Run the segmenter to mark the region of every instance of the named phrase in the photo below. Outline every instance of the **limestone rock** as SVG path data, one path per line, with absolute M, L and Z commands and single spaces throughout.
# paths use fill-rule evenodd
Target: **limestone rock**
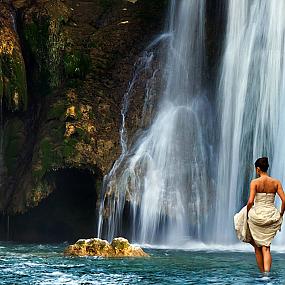
M 69 137 L 75 133 L 76 131 L 76 129 L 74 125 L 68 122 L 67 124 L 66 122 L 66 126 L 65 137 Z
M 75 244 L 68 246 L 63 253 L 67 256 L 90 256 L 113 257 L 146 257 L 150 256 L 141 249 L 141 248 L 130 244 L 128 240 L 124 238 L 121 237 L 113 239 L 111 244 L 106 241 L 107 240 L 102 240 L 97 238 L 87 239 L 82 239 L 78 240 Z
M 15 16 L 11 12 L 9 5 L 4 3 L 0 2 L 0 96 L 4 101 L 7 109 L 13 112 L 27 109 L 27 86 L 25 65 L 21 49 L 20 41 L 14 26 Z
M 75 118 L 76 117 L 75 106 L 70 106 L 72 107 L 67 108 L 66 113 L 66 118 Z
M 110 170 L 121 152 L 120 141 L 121 110 L 123 97 L 131 80 L 135 63 L 148 43 L 162 28 L 166 0 L 138 1 L 134 4 L 126 0 L 108 1 L 17 0 L 9 1 L 0 1 L 0 96 L 4 100 L 3 125 L 10 125 L 8 121 L 17 118 L 22 122 L 19 134 L 15 135 L 16 140 L 5 146 L 5 173 L 0 175 L 1 180 L 0 191 L 0 210 L 18 215 L 37 205 L 56 189 L 54 179 L 56 170 L 71 168 L 89 170 L 101 184 L 104 177 Z M 138 126 L 136 118 L 140 116 L 144 102 L 144 84 L 146 78 L 142 78 L 133 94 L 126 120 L 130 141 Z M 98 197 L 101 189 L 98 185 Z
M 13 0 L 11 1 L 13 6 L 15 7 L 13 8 L 20 9 L 29 5 L 30 3 L 30 1 L 26 0 Z

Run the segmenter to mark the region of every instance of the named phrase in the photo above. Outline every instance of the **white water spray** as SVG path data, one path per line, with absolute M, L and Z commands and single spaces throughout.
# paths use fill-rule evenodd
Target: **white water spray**
M 205 238 L 209 211 L 208 199 L 210 188 L 210 178 L 207 170 L 210 158 L 210 137 L 211 108 L 202 86 L 204 66 L 204 35 L 205 1 L 183 0 L 171 2 L 169 30 L 171 37 L 168 45 L 166 59 L 164 65 L 163 87 L 157 114 L 151 126 L 139 139 L 129 152 L 129 156 L 119 173 L 109 175 L 100 214 L 99 236 L 103 235 L 102 230 L 105 225 L 107 238 L 110 239 L 121 232 L 124 222 L 124 212 L 128 207 L 128 218 L 131 220 L 127 226 L 133 230 L 129 233 L 131 239 L 140 242 L 161 242 L 172 244 L 182 240 L 192 238 L 201 240 Z M 104 216 L 104 210 L 108 212 Z
M 159 69 L 155 69 L 153 63 L 155 56 L 154 52 L 152 50 L 159 42 L 167 37 L 167 35 L 163 34 L 153 41 L 142 54 L 139 58 L 134 67 L 134 73 L 132 79 L 129 83 L 128 88 L 123 98 L 121 113 L 122 121 L 120 132 L 120 136 L 121 154 L 114 164 L 111 170 L 104 178 L 101 196 L 102 199 L 99 211 L 98 231 L 96 236 L 100 237 L 102 234 L 104 221 L 103 219 L 106 213 L 106 208 L 113 210 L 106 215 L 110 214 L 108 221 L 107 232 L 107 236 L 111 239 L 121 226 L 121 218 L 126 198 L 126 192 L 118 190 L 117 177 L 129 154 L 128 145 L 128 138 L 126 126 L 126 118 L 129 108 L 129 104 L 137 83 L 140 81 L 140 77 L 144 76 L 149 77 L 145 84 L 145 97 L 140 126 L 143 127 L 151 115 L 155 98 L 154 82 L 156 81 L 156 76 Z M 116 203 L 119 203 L 121 207 L 117 207 Z M 112 195 L 116 194 L 116 198 Z M 107 198 L 108 196 L 112 196 L 111 198 Z
M 285 50 L 285 2 L 278 0 L 265 1 L 261 0 L 250 1 L 246 0 L 230 0 L 229 4 L 226 43 L 219 91 L 221 132 L 220 143 L 217 191 L 215 235 L 216 242 L 224 244 L 235 242 L 233 227 L 233 216 L 247 200 L 249 181 L 254 174 L 253 162 L 259 157 L 268 156 L 273 163 L 271 174 L 284 181 L 285 168 L 284 159 L 285 147 L 284 143 L 285 135 L 284 131 L 285 117 L 284 112 L 285 104 L 284 100 L 285 96 L 284 84 L 285 80 L 285 66 L 284 62 Z

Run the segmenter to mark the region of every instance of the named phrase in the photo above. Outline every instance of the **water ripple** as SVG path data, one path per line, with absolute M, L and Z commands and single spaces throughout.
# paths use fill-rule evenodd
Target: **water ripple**
M 34 284 L 43 285 L 56 284 L 79 285 L 106 284 L 110 285 L 115 284 L 141 284 L 236 284 L 282 284 L 285 279 L 284 253 L 273 253 L 273 269 L 271 274 L 267 275 L 260 274 L 257 270 L 253 253 L 236 251 L 223 251 L 159 249 L 147 248 L 146 251 L 151 254 L 151 258 L 107 259 L 88 257 L 64 257 L 62 253 L 65 245 L 52 246 L 48 245 L 31 245 L 1 244 L 0 255 L 0 285 L 27 285 Z

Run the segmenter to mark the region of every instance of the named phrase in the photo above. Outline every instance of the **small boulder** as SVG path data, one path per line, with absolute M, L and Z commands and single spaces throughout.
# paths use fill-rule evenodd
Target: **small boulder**
M 15 7 L 13 8 L 20 9 L 29 5 L 30 3 L 30 1 L 26 0 L 13 0 L 11 1 L 13 6 Z
M 113 239 L 111 244 L 105 240 L 97 239 L 99 238 L 85 239 L 80 239 L 74 244 L 67 247 L 64 252 L 64 255 L 69 256 L 90 256 L 113 257 L 146 257 L 150 256 L 141 249 L 141 248 L 130 244 L 128 240 L 124 238 L 120 237 Z

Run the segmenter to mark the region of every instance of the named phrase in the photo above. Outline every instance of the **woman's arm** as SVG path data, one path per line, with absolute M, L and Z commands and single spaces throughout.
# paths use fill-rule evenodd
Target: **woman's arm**
M 282 202 L 280 214 L 283 216 L 285 209 L 285 195 L 283 190 L 282 185 L 280 181 L 278 181 L 278 184 L 277 193 L 279 196 Z
M 250 193 L 249 198 L 247 204 L 247 212 L 249 212 L 249 211 L 252 207 L 254 203 L 254 199 L 256 194 L 256 185 L 255 181 L 251 181 L 250 186 Z

